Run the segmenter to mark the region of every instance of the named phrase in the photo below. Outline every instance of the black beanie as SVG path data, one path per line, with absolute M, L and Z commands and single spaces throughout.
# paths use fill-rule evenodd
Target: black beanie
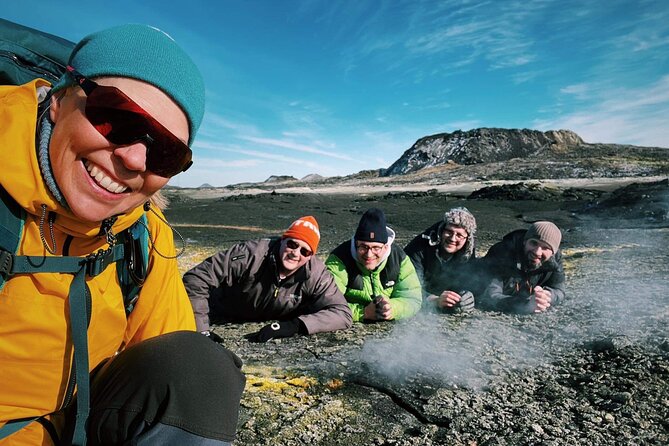
M 359 241 L 376 242 L 385 244 L 388 240 L 388 234 L 386 226 L 386 218 L 382 210 L 375 208 L 370 208 L 362 216 L 355 234 L 355 240 Z

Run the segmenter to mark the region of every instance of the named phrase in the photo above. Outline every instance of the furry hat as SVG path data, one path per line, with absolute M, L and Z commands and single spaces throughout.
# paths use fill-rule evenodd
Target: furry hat
M 447 225 L 451 225 L 463 228 L 467 232 L 468 236 L 466 243 L 456 255 L 461 255 L 464 260 L 470 259 L 475 254 L 475 239 L 477 227 L 475 218 L 471 212 L 465 207 L 457 207 L 445 212 L 443 219 L 438 228 L 438 235 L 440 243 L 441 241 L 441 235 L 444 229 Z

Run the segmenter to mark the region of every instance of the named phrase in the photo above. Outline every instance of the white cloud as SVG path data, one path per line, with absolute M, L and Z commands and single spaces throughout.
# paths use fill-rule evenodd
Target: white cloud
M 297 143 L 293 141 L 269 138 L 264 138 L 248 136 L 244 136 L 239 138 L 241 139 L 261 145 L 271 146 L 283 148 L 291 150 L 326 156 L 329 157 L 345 160 L 351 160 L 351 157 L 335 151 L 334 152 L 330 152 L 312 147 L 308 145 Z
M 535 121 L 536 127 L 543 130 L 563 128 L 575 131 L 586 141 L 630 144 L 648 146 L 669 147 L 669 74 L 646 87 L 632 88 L 602 89 L 590 92 L 597 95 L 591 105 L 553 119 Z M 580 93 L 582 89 L 565 87 L 562 92 L 570 94 Z
M 577 84 L 569 85 L 560 89 L 560 93 L 573 96 L 578 99 L 584 99 L 588 98 L 590 93 L 591 89 L 590 85 L 583 83 Z

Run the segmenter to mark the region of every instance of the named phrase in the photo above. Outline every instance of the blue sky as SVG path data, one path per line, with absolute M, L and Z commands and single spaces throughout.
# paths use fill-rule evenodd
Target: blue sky
M 236 1 L 192 0 L 185 2 L 115 0 L 86 2 L 33 0 L 4 4 L 1 17 L 76 41 L 89 33 L 121 23 L 147 23 L 167 32 L 190 53 L 202 70 L 207 88 L 206 115 L 194 144 L 195 166 L 170 181 L 175 186 L 192 187 L 207 183 L 218 186 L 248 181 L 263 181 L 271 175 L 342 175 L 389 166 L 420 137 L 432 134 L 489 127 L 574 130 L 587 141 L 669 147 L 669 2 L 658 0 L 536 0 L 515 1 L 325 0 L 301 1 L 292 0 Z

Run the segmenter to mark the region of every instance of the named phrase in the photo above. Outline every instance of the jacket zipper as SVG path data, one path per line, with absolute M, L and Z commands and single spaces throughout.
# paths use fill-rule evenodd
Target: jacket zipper
M 5 51 L 0 51 L 0 56 L 10 59 L 13 63 L 19 66 L 24 69 L 28 70 L 39 75 L 36 77 L 44 77 L 53 80 L 57 81 L 58 77 L 47 71 L 39 70 L 32 66 L 26 64 L 19 58 L 13 53 Z M 64 69 L 61 65 L 47 58 L 46 59 L 60 67 Z M 43 58 L 44 56 L 39 55 Z

